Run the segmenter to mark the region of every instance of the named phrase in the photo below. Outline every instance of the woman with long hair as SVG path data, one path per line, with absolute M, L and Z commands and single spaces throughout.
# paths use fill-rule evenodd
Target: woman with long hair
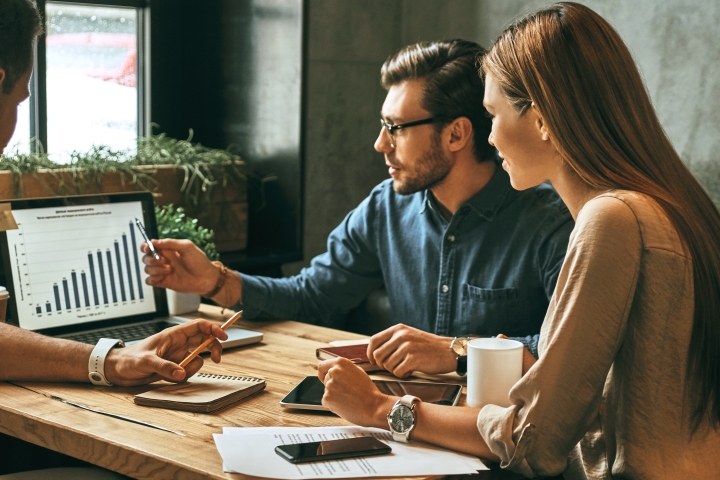
M 630 52 L 611 25 L 587 6 L 561 2 L 523 18 L 507 29 L 483 58 L 481 72 L 485 79 L 485 106 L 494 119 L 490 142 L 497 148 L 514 187 L 522 190 L 549 180 L 565 202 L 576 221 L 566 258 L 540 334 L 539 359 L 510 391 L 510 408 L 491 405 L 478 409 L 416 404 L 416 427 L 411 437 L 500 461 L 502 466 L 529 476 L 556 474 L 565 470 L 570 458 L 578 460 L 582 468 L 564 473 L 566 478 L 718 478 L 720 474 L 720 315 L 720 214 L 710 198 L 685 166 L 663 131 Z M 319 374 L 326 384 L 325 404 L 345 418 L 367 426 L 386 426 L 385 416 L 396 399 L 380 394 L 358 368 L 339 360 L 322 363 Z

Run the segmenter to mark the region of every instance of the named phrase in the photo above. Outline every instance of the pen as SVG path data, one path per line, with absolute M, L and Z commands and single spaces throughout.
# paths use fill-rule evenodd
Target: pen
M 209 345 L 213 341 L 217 338 L 211 336 L 200 345 L 191 352 L 179 365 L 184 368 Z M 224 323 L 220 328 L 224 331 L 234 323 L 241 317 L 243 312 L 239 311 Z
M 139 230 L 143 238 L 148 245 L 151 254 L 156 260 L 160 260 L 160 257 L 157 251 L 148 237 L 144 228 L 144 227 L 137 217 L 135 219 L 135 223 Z

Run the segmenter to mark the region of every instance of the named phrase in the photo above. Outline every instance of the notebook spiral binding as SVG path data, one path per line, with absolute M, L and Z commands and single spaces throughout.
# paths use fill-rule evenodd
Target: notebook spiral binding
M 200 373 L 196 376 L 206 378 L 224 380 L 251 381 L 260 382 L 264 382 L 264 380 L 259 378 L 251 377 L 243 377 L 224 375 L 212 374 Z

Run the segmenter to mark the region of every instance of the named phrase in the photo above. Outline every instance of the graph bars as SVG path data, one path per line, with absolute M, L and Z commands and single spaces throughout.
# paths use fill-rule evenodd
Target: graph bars
M 128 222 L 130 242 L 126 233 L 121 233 L 122 251 L 118 240 L 114 240 L 112 246 L 87 252 L 87 265 L 71 270 L 68 277 L 62 277 L 59 281 L 52 284 L 54 298 L 45 302 L 45 313 L 68 311 L 68 310 L 103 306 L 128 302 L 127 291 L 131 302 L 144 299 L 143 283 L 134 222 Z M 43 313 L 42 304 L 36 304 L 35 313 L 39 315 Z

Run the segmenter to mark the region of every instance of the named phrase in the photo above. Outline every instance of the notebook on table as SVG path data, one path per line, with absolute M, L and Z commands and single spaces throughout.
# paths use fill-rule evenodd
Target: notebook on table
M 134 396 L 134 402 L 139 405 L 204 413 L 209 413 L 223 408 L 264 389 L 266 384 L 264 380 L 259 378 L 219 375 L 200 373 L 192 377 L 186 383 L 172 384 Z
M 101 338 L 117 338 L 131 344 L 169 327 L 190 321 L 180 317 L 169 316 L 165 289 L 147 285 L 140 247 L 143 239 L 134 222 L 135 218 L 141 219 L 150 238 L 158 238 L 153 197 L 149 192 L 135 193 L 9 200 L 0 204 L 11 212 L 19 228 L 0 232 L 0 250 L 6 285 L 10 295 L 9 309 L 11 322 L 23 328 L 44 334 L 94 344 Z M 229 339 L 221 342 L 224 348 L 261 342 L 263 333 L 232 327 L 227 330 Z

